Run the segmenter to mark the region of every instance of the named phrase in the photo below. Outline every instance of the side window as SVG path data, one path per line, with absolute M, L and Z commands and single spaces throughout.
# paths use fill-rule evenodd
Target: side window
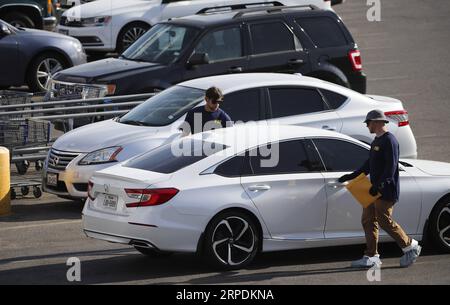
M 239 121 L 246 122 L 251 121 L 255 121 L 259 120 L 260 105 L 259 98 L 259 89 L 250 89 L 252 90 L 247 90 L 229 94 L 225 96 L 224 101 L 220 107 L 230 116 L 232 121 L 236 122 Z
M 208 33 L 201 39 L 195 50 L 196 53 L 207 53 L 210 61 L 217 61 L 230 59 L 242 57 L 241 34 L 239 26 L 234 28 L 224 29 Z
M 300 88 L 270 88 L 269 91 L 272 110 L 272 118 L 278 118 L 288 116 L 305 114 L 323 111 L 328 109 L 321 96 L 316 89 Z
M 355 144 L 346 141 L 334 139 L 315 139 L 313 140 L 324 162 L 327 171 L 344 172 L 349 171 L 353 171 L 361 167 L 369 157 L 369 150 Z
M 236 156 L 235 156 L 221 164 L 216 168 L 214 172 L 215 174 L 227 177 L 238 177 L 241 175 L 243 163 L 245 158 L 244 154 Z
M 333 109 L 337 109 L 342 106 L 344 102 L 349 98 L 345 96 L 332 91 L 327 90 L 323 89 L 320 89 L 321 92 L 324 96 L 329 106 Z
M 305 173 L 317 171 L 317 169 L 309 158 L 302 140 L 292 140 L 271 145 L 268 150 L 265 146 L 263 151 L 259 148 L 254 149 L 248 153 L 249 157 L 248 158 L 249 167 L 251 170 L 251 174 L 256 175 L 290 174 L 293 173 Z M 270 150 L 270 154 L 266 153 Z M 245 174 L 246 170 L 242 173 Z
M 327 17 L 315 17 L 313 18 L 306 18 L 296 19 L 296 21 L 305 31 L 311 39 L 316 46 L 320 48 L 333 47 L 343 46 L 348 44 L 348 43 L 341 29 L 334 19 Z
M 251 24 L 250 29 L 253 46 L 253 54 L 259 54 L 276 52 L 289 51 L 302 50 L 300 43 L 298 39 L 289 29 L 283 22 L 273 22 L 271 23 Z

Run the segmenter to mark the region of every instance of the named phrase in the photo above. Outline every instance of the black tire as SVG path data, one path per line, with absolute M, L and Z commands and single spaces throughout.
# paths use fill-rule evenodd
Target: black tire
M 21 192 L 22 196 L 24 196 L 28 195 L 30 190 L 28 186 L 22 186 L 21 188 Z
M 205 236 L 203 253 L 209 264 L 216 268 L 228 270 L 240 269 L 251 263 L 258 252 L 260 245 L 260 238 L 258 228 L 251 217 L 240 211 L 233 211 L 231 210 L 217 215 L 208 225 Z
M 26 15 L 22 13 L 18 12 L 12 12 L 4 15 L 3 20 L 7 22 L 16 27 L 31 28 L 35 28 L 36 26 L 32 19 Z
M 140 252 L 140 253 L 152 258 L 164 258 L 169 257 L 174 254 L 172 253 L 174 252 L 159 251 L 154 249 L 138 247 L 135 246 L 135 249 Z
M 444 252 L 450 253 L 450 228 L 444 231 L 444 229 L 450 227 L 450 197 L 448 196 L 436 204 L 430 216 L 429 223 L 429 235 L 430 239 L 436 247 L 440 250 Z
M 33 194 L 35 198 L 40 198 L 42 196 L 42 192 L 40 188 L 38 187 L 34 187 L 33 190 Z
M 13 187 L 12 189 L 11 187 L 10 192 L 10 198 L 11 200 L 15 200 L 17 197 L 17 195 Z
M 39 69 L 42 73 L 46 73 L 47 67 L 45 64 L 46 61 L 50 66 L 50 74 L 47 78 L 52 76 L 57 72 L 70 67 L 65 58 L 60 54 L 52 52 L 47 52 L 40 55 L 33 59 L 28 68 L 26 81 L 29 87 L 32 92 L 42 92 L 46 91 L 45 86 L 45 82 L 46 78 L 45 74 L 42 74 L 41 77 L 38 77 L 38 71 Z
M 116 52 L 120 55 L 135 41 L 147 31 L 150 29 L 150 25 L 142 22 L 135 22 L 127 25 L 121 30 L 118 36 L 116 48 Z
M 29 162 L 25 160 L 26 161 L 22 161 L 15 164 L 17 170 L 20 175 L 24 175 L 26 174 L 30 164 Z

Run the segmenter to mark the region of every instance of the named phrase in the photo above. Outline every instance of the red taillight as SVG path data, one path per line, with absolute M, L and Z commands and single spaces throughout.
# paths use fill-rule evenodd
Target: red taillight
M 87 192 L 89 199 L 93 200 L 91 201 L 95 200 L 95 198 L 93 194 L 92 195 L 92 191 L 94 184 L 90 179 L 88 182 L 88 188 Z
M 362 69 L 362 65 L 361 52 L 358 50 L 353 50 L 349 52 L 349 58 L 352 65 L 353 70 L 356 71 L 361 71 Z
M 393 120 L 398 122 L 398 126 L 400 127 L 409 125 L 409 119 L 408 112 L 405 110 L 398 110 L 400 111 L 395 111 L 385 112 L 385 115 L 389 118 Z
M 129 203 L 125 205 L 130 208 L 135 207 L 139 207 L 152 206 L 159 205 L 165 203 L 174 197 L 180 190 L 173 188 L 163 188 L 161 189 L 125 189 L 125 191 L 129 197 L 138 200 L 137 202 Z

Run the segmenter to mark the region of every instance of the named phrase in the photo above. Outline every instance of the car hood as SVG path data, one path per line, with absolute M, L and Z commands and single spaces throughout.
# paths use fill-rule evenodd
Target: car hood
M 35 38 L 45 39 L 50 38 L 55 38 L 60 40 L 62 39 L 75 41 L 78 43 L 80 42 L 76 39 L 72 37 L 54 32 L 47 31 L 34 29 L 25 28 L 21 28 L 15 32 L 20 37 L 28 36 L 32 35 L 34 39 Z
M 160 1 L 154 0 L 148 1 L 150 0 L 97 0 L 78 6 L 72 8 L 64 12 L 63 16 L 70 18 L 88 18 L 100 16 L 112 16 L 129 11 L 137 11 L 142 12 L 151 8 L 152 7 L 160 4 Z
M 450 176 L 450 163 L 441 162 L 435 161 L 424 160 L 410 159 L 401 159 L 401 161 L 403 161 L 409 164 L 410 164 L 423 172 L 430 175 L 437 176 Z
M 71 131 L 59 137 L 55 142 L 52 147 L 58 150 L 74 152 L 87 153 L 100 149 L 115 146 L 124 146 L 131 143 L 138 142 L 147 143 L 159 133 L 163 133 L 164 127 L 153 127 L 129 125 L 120 123 L 113 119 L 87 125 L 84 126 Z
M 133 71 L 134 74 L 138 71 L 146 71 L 155 70 L 164 66 L 156 63 L 138 62 L 121 59 L 115 59 L 109 58 L 84 64 L 67 69 L 55 75 L 54 79 L 61 81 L 71 81 L 72 78 L 83 79 L 88 83 L 95 80 L 106 78 L 112 79 L 110 77 L 117 75 L 117 77 L 128 72 Z

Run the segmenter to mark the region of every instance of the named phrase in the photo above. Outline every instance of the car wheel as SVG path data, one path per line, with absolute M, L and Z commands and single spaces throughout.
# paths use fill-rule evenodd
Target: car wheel
M 150 25 L 143 23 L 133 23 L 124 27 L 121 31 L 118 37 L 118 39 L 116 51 L 120 54 L 126 50 L 129 47 L 146 32 L 150 29 Z
M 154 249 L 146 248 L 139 247 L 135 246 L 135 249 L 141 253 L 149 257 L 154 258 L 164 258 L 173 255 L 173 252 L 159 251 Z
M 440 201 L 434 209 L 430 217 L 430 236 L 434 244 L 441 250 L 446 252 L 450 252 L 450 199 L 448 196 L 445 200 Z
M 35 58 L 31 63 L 28 70 L 27 77 L 27 83 L 30 89 L 34 92 L 39 92 L 46 91 L 46 86 L 48 82 L 53 76 L 56 73 L 69 67 L 65 59 L 60 55 L 56 53 L 45 53 Z
M 2 19 L 10 24 L 15 27 L 30 28 L 35 28 L 35 25 L 31 18 L 30 19 L 27 15 L 17 12 L 11 12 L 13 13 L 6 14 Z
M 258 252 L 260 240 L 258 230 L 253 220 L 247 214 L 237 211 L 228 211 L 217 216 L 211 221 L 206 230 L 204 245 L 204 254 L 211 265 L 223 269 L 239 269 L 249 264 L 254 258 Z

